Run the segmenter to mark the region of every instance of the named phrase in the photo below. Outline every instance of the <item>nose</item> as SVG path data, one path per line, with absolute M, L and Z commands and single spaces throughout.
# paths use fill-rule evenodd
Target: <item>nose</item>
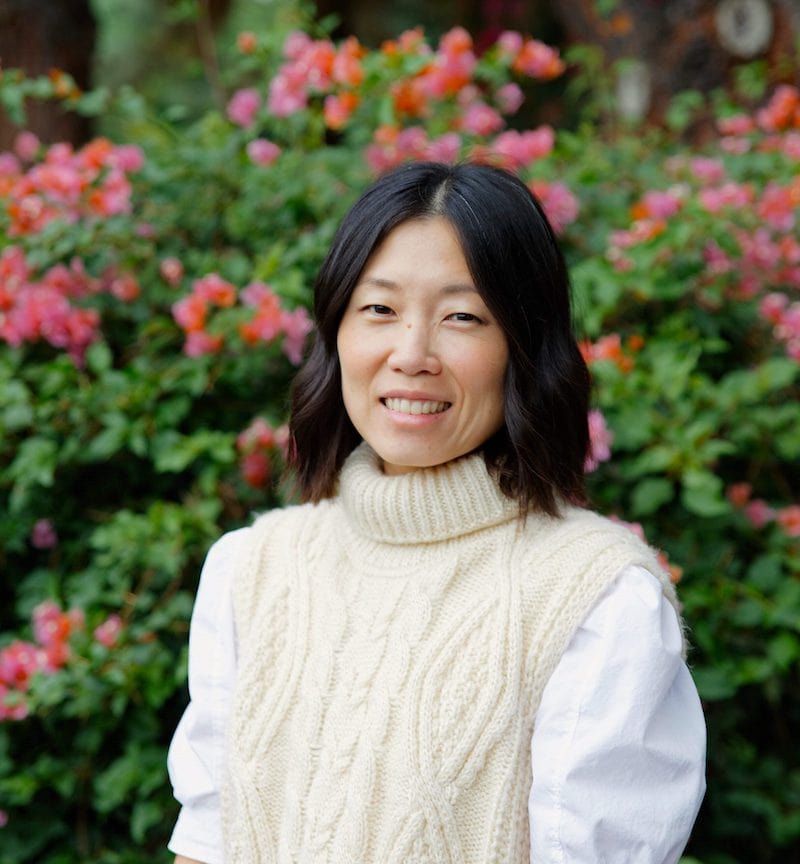
M 407 375 L 434 374 L 441 372 L 441 362 L 432 343 L 432 336 L 428 329 L 418 324 L 408 323 L 397 329 L 393 337 L 393 342 L 388 359 L 388 364 L 393 371 L 400 372 Z

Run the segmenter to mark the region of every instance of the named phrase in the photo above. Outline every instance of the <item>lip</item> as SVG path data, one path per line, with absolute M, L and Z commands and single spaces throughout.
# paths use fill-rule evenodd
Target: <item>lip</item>
M 380 399 L 382 402 L 386 399 L 405 399 L 411 401 L 421 401 L 444 402 L 451 406 L 452 401 L 440 396 L 421 391 L 405 390 L 391 390 L 381 394 Z

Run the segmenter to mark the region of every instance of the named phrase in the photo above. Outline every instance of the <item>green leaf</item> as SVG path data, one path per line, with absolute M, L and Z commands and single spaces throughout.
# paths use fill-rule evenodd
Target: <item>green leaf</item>
M 655 512 L 663 505 L 674 498 L 674 483 L 666 478 L 650 478 L 642 479 L 634 488 L 631 497 L 631 515 L 638 517 L 649 515 Z

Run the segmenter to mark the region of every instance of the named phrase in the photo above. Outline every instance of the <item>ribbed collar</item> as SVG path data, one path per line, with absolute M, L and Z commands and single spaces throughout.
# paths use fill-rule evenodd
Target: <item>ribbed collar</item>
M 383 474 L 377 454 L 363 442 L 348 457 L 340 473 L 339 495 L 349 522 L 358 533 L 377 542 L 407 545 L 434 542 L 461 536 L 514 519 L 519 512 L 517 503 L 503 494 L 489 475 L 481 454 L 468 455 L 439 467 L 420 469 L 400 476 L 388 476 Z

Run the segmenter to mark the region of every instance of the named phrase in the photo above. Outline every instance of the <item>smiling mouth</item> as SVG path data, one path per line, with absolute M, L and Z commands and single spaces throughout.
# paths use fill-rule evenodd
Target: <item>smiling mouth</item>
M 425 401 L 419 400 L 412 400 L 396 398 L 385 398 L 380 401 L 390 410 L 406 414 L 434 414 L 441 413 L 449 408 L 452 403 L 448 402 Z

